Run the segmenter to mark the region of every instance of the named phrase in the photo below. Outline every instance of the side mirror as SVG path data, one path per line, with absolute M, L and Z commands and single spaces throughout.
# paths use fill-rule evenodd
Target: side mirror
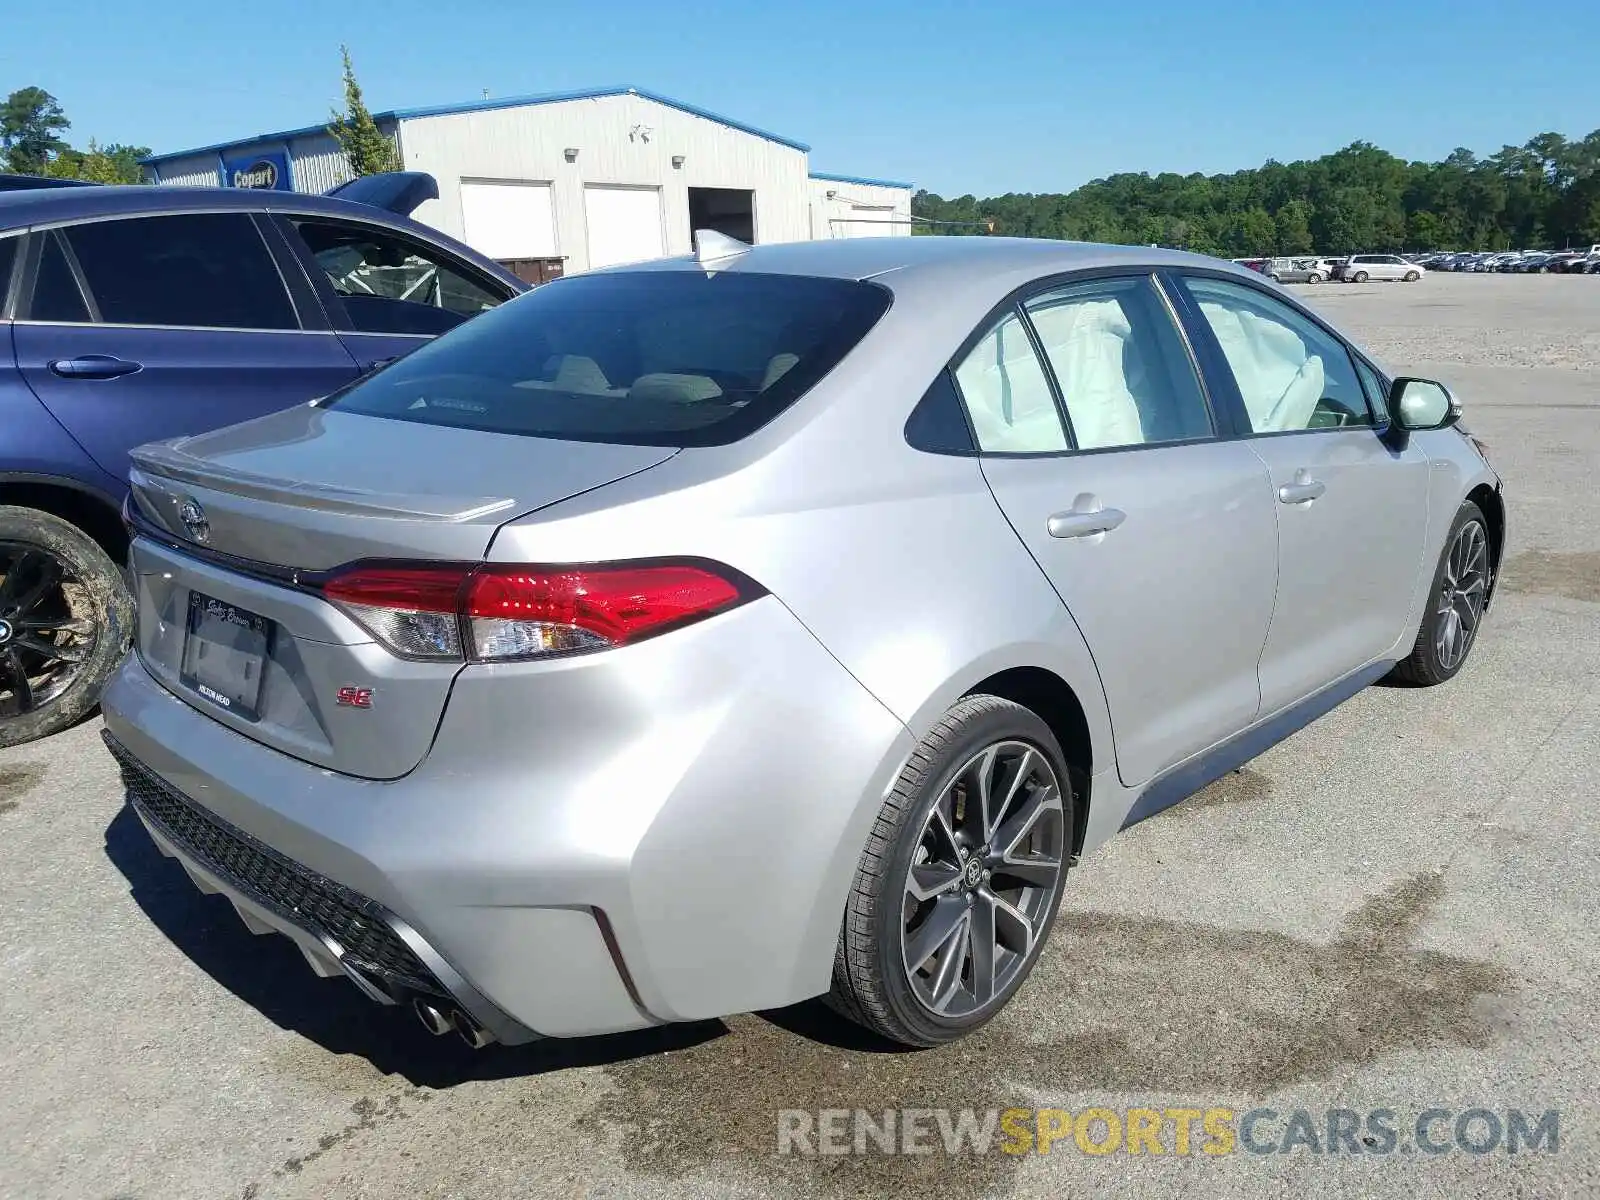
M 1461 403 L 1438 381 L 1409 377 L 1401 377 L 1394 380 L 1389 397 L 1389 407 L 1394 424 L 1398 429 L 1408 432 L 1441 429 L 1455 424 L 1462 416 Z

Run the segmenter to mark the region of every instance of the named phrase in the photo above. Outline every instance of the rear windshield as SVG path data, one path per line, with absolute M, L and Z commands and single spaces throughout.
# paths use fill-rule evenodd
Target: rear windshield
M 549 284 L 472 320 L 329 400 L 327 405 L 346 411 L 416 422 L 533 436 L 614 443 L 686 446 L 726 444 L 743 437 L 795 401 L 836 365 L 886 311 L 891 297 L 885 288 L 864 282 L 798 276 L 673 270 L 582 275 Z

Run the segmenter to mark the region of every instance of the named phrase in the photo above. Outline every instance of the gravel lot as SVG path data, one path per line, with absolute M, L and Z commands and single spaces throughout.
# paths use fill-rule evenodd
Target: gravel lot
M 767 1195 L 1078 1196 L 1117 1186 L 1147 1196 L 1333 1193 L 1452 1197 L 1600 1194 L 1599 991 L 1600 739 L 1600 278 L 1433 275 L 1418 284 L 1297 288 L 1394 368 L 1438 376 L 1459 389 L 1508 482 L 1514 534 L 1502 591 L 1466 672 L 1440 690 L 1371 689 L 1199 797 L 1127 833 L 1075 872 L 1050 949 L 1019 1000 L 982 1034 L 946 1051 L 902 1055 L 868 1047 L 813 1007 L 634 1036 L 473 1053 L 359 997 L 347 982 L 314 979 L 286 940 L 248 935 L 224 900 L 198 895 L 177 866 L 159 857 L 127 810 L 95 721 L 48 742 L 0 753 L 0 1055 L 9 1087 L 0 1120 L 0 1194 L 31 1197 L 517 1197 Z M 812 1158 L 776 1155 L 777 1109 L 975 1107 L 1359 1108 L 1561 1110 L 1559 1153 L 1230 1156 L 1028 1155 Z

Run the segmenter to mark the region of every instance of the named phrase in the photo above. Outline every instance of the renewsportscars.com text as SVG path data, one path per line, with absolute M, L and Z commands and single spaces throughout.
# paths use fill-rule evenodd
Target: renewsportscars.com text
M 985 1110 L 944 1108 L 780 1110 L 777 1115 L 777 1153 L 803 1156 L 971 1154 L 1004 1153 L 1014 1155 L 1059 1153 L 1199 1156 L 1258 1155 L 1403 1155 L 1559 1153 L 1560 1111 L 1424 1108 L 1411 1115 L 1392 1108 L 1254 1109 L 1242 1112 L 1227 1107 L 1015 1108 Z

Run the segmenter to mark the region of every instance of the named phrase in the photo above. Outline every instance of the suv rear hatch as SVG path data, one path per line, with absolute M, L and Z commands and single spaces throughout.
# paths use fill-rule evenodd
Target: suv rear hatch
M 314 588 L 320 575 L 351 562 L 367 560 L 479 561 L 502 523 L 649 468 L 677 453 L 673 447 L 572 442 L 437 426 L 304 406 L 213 433 L 144 447 L 133 453 L 132 489 L 141 533 L 131 555 L 138 603 L 137 649 L 150 673 L 177 697 L 252 739 L 328 769 L 370 778 L 394 778 L 409 772 L 426 754 L 461 662 L 410 661 L 392 653 Z

